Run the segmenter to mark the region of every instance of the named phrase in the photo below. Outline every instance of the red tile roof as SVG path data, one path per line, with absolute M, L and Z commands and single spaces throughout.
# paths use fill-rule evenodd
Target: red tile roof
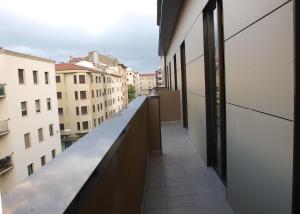
M 82 70 L 97 71 L 96 69 L 86 67 L 70 63 L 63 63 L 59 64 L 55 64 L 55 70 L 58 71 L 73 70 Z

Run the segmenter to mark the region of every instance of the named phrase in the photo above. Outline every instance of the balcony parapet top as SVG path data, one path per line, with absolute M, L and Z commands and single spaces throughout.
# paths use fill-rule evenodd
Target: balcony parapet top
M 60 154 L 53 160 L 17 186 L 10 192 L 3 196 L 3 209 L 4 213 L 45 213 L 43 214 L 63 213 L 68 207 L 97 167 L 101 167 L 105 168 L 105 164 L 114 153 L 119 144 L 119 139 L 126 130 L 132 119 L 145 101 L 146 97 L 141 96 L 131 102 L 126 109 L 119 113 L 119 117 L 114 118 L 104 123 L 83 137 L 68 149 Z

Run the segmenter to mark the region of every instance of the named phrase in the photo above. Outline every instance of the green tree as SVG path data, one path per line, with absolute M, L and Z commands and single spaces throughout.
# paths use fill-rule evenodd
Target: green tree
M 135 95 L 136 91 L 134 86 L 133 85 L 129 85 L 128 88 L 128 98 L 130 103 L 133 99 L 135 99 Z

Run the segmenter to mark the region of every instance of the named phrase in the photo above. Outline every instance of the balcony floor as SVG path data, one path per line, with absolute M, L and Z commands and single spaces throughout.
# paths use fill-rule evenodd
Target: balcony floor
M 199 155 L 187 136 L 186 131 L 178 124 L 162 125 L 162 136 L 163 156 L 153 157 L 149 159 L 149 168 L 147 178 L 147 184 L 144 210 L 144 214 L 227 214 L 234 214 L 226 200 L 225 188 L 215 173 L 212 168 L 207 168 L 201 159 Z

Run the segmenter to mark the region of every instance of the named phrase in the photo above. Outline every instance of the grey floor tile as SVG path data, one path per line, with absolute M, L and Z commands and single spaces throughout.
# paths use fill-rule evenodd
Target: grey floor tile
M 160 209 L 167 208 L 167 202 L 166 198 L 146 198 L 146 210 L 151 209 Z
M 187 194 L 188 195 L 184 195 L 168 196 L 167 199 L 168 206 L 169 208 L 174 207 L 183 207 L 192 206 L 194 205 L 192 196 Z
M 167 177 L 166 180 L 166 185 L 169 186 L 183 185 L 187 185 L 188 183 L 187 178 L 184 176 L 181 176 L 177 177 Z
M 194 146 L 190 141 L 187 135 L 187 131 L 177 124 L 162 125 L 162 136 L 163 156 L 150 157 L 147 178 L 147 185 L 145 201 L 145 214 L 234 214 L 226 199 L 226 189 L 213 169 L 207 167 L 200 157 Z
M 167 186 L 167 194 L 168 196 L 181 195 L 190 194 L 191 192 L 188 185 L 184 184 L 186 185 L 179 185 Z

